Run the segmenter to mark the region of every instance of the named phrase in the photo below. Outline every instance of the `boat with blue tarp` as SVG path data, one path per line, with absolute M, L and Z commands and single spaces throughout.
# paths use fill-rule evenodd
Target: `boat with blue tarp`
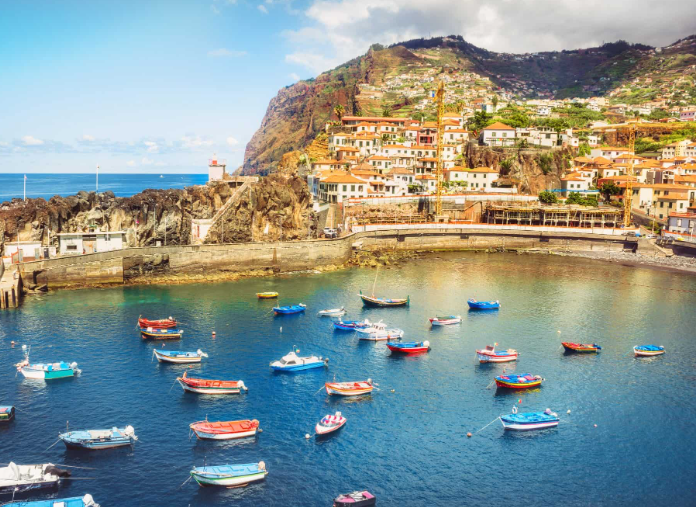
M 633 346 L 634 353 L 636 357 L 650 357 L 664 354 L 665 350 L 664 346 L 650 345 L 643 345 L 639 346 Z
M 415 354 L 428 352 L 430 349 L 430 345 L 429 341 L 417 342 L 394 342 L 388 341 L 386 344 L 390 351 L 398 353 L 407 354 Z
M 432 326 L 441 326 L 457 324 L 462 322 L 461 316 L 449 315 L 451 316 L 439 316 L 428 319 Z
M 357 321 L 345 321 L 339 320 L 337 321 L 333 321 L 333 327 L 335 330 L 346 331 L 354 331 L 357 329 L 363 329 L 373 326 L 367 319 L 363 322 Z
M 292 351 L 284 356 L 279 360 L 274 361 L 270 363 L 270 367 L 275 371 L 279 371 L 292 372 L 316 368 L 320 368 L 328 365 L 329 359 L 315 356 L 306 356 L 302 357 L 297 355 L 300 351 L 298 349 Z
M 67 448 L 80 449 L 96 450 L 127 446 L 134 444 L 137 439 L 133 427 L 129 425 L 123 428 L 114 427 L 110 429 L 84 430 L 69 431 L 65 433 L 59 434 L 59 439 L 63 441 Z
M 153 349 L 153 354 L 159 362 L 164 362 L 180 364 L 201 363 L 203 357 L 208 357 L 208 355 L 199 349 L 195 352 L 175 351 Z
M 262 461 L 258 463 L 233 465 L 223 465 L 213 466 L 193 467 L 190 474 L 197 483 L 203 487 L 209 486 L 236 487 L 241 487 L 256 481 L 263 480 L 268 473 L 266 469 L 265 463 Z
M 25 378 L 34 379 L 43 379 L 48 380 L 72 377 L 77 375 L 82 372 L 77 367 L 77 362 L 69 363 L 62 361 L 51 363 L 30 363 L 29 358 L 29 351 L 25 349 L 25 359 L 21 362 L 16 364 L 17 371 L 22 373 Z
M 52 499 L 28 501 L 22 501 L 12 502 L 2 505 L 14 507 L 100 507 L 89 493 L 81 497 L 75 497 L 59 499 Z
M 284 315 L 295 314 L 300 313 L 305 311 L 307 305 L 301 303 L 297 305 L 280 306 L 273 308 L 275 315 Z
M 471 310 L 496 310 L 500 308 L 500 304 L 498 300 L 494 301 L 478 301 L 472 298 L 467 301 L 467 302 Z
M 517 407 L 513 407 L 513 413 L 499 417 L 505 430 L 525 431 L 550 428 L 558 426 L 560 420 L 557 414 L 548 409 L 543 412 L 539 412 L 517 413 Z

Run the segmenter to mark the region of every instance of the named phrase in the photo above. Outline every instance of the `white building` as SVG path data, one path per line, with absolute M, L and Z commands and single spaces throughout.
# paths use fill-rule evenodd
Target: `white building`
M 215 157 L 209 160 L 209 182 L 223 180 L 225 176 L 226 172 L 226 160 L 220 160 Z
M 515 143 L 516 133 L 515 129 L 500 122 L 496 122 L 481 130 L 480 139 L 481 144 L 489 146 L 514 146 Z
M 95 253 L 123 249 L 125 231 L 95 231 L 93 232 L 85 232 L 63 233 L 58 234 L 59 238 L 59 255 L 81 254 Z
M 56 248 L 52 246 L 44 246 L 41 241 L 5 242 L 2 260 L 5 265 L 20 262 L 25 262 L 54 257 L 56 254 Z M 16 252 L 20 252 L 19 256 Z

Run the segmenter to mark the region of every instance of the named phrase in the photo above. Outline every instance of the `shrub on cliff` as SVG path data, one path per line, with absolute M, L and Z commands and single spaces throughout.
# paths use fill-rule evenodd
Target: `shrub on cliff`
M 539 201 L 545 204 L 554 204 L 558 202 L 558 199 L 555 193 L 550 191 L 543 191 L 539 193 Z

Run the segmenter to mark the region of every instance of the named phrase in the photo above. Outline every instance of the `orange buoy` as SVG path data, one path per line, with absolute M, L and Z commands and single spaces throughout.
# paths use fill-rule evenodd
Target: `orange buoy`
M 467 437 L 471 438 L 472 437 L 472 433 L 470 432 L 468 432 L 467 435 Z

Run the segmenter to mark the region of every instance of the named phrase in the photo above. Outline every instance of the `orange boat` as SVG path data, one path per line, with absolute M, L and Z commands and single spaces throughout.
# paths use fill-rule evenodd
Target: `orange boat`
M 139 316 L 138 323 L 140 328 L 168 329 L 177 327 L 177 322 L 175 318 L 169 317 L 168 319 L 150 320 L 140 317 Z
M 214 379 L 188 377 L 186 371 L 182 376 L 177 378 L 177 380 L 184 390 L 194 392 L 200 394 L 239 394 L 242 390 L 246 391 L 248 390 L 243 381 L 216 380 Z
M 219 440 L 236 439 L 255 436 L 259 430 L 259 420 L 253 420 L 225 421 L 211 422 L 206 420 L 197 422 L 190 424 L 190 428 L 196 435 L 200 439 L 210 439 Z
M 366 381 L 350 382 L 337 382 L 325 383 L 325 387 L 327 394 L 331 395 L 350 396 L 356 396 L 371 393 L 374 387 L 370 378 Z
M 588 344 L 565 342 L 561 342 L 566 351 L 575 352 L 599 352 L 602 348 L 597 344 Z

